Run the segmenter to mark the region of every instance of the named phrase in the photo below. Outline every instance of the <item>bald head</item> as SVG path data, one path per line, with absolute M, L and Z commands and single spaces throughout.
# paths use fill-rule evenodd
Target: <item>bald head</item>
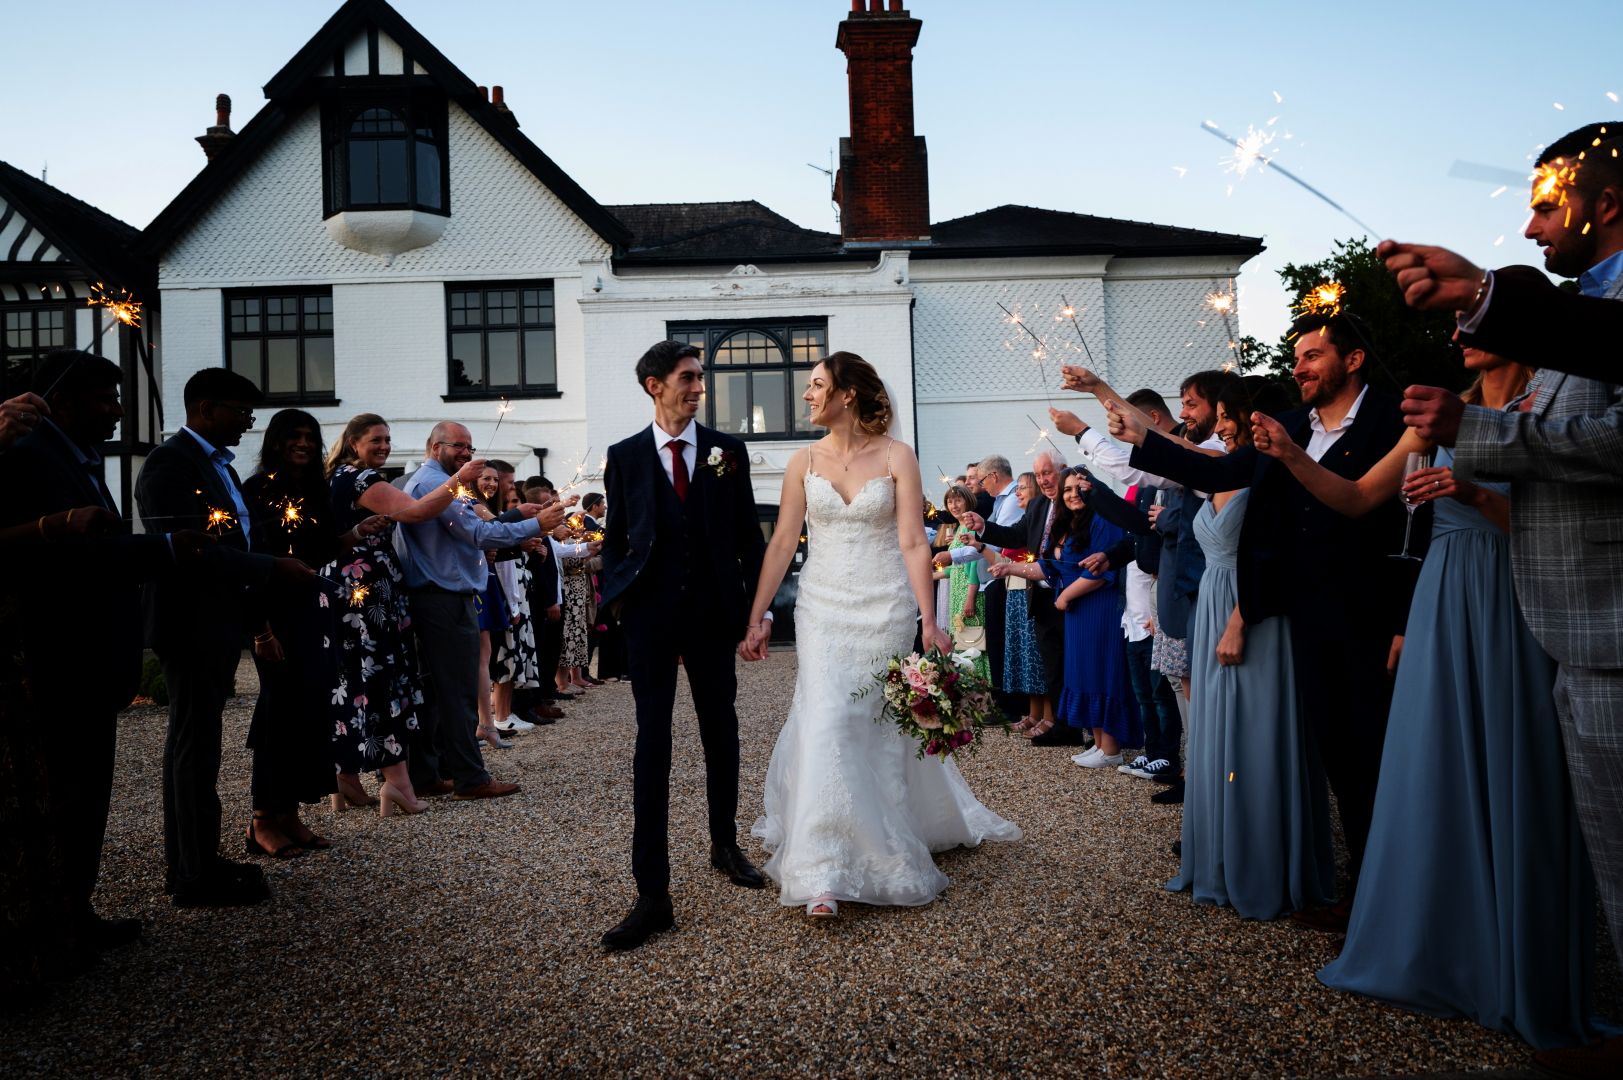
M 451 421 L 441 421 L 434 426 L 430 433 L 426 449 L 426 457 L 438 462 L 445 471 L 452 474 L 473 458 L 474 448 L 469 430 L 461 424 Z

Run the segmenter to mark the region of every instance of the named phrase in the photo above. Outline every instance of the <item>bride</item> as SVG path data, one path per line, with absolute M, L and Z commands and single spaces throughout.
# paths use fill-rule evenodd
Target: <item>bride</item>
M 765 813 L 752 828 L 772 856 L 762 869 L 778 883 L 783 906 L 805 905 L 810 917 L 834 917 L 840 900 L 879 905 L 927 905 L 950 883 L 930 853 L 987 839 L 1019 839 L 1021 831 L 977 802 L 951 759 L 916 758 L 916 745 L 887 723 L 876 723 L 883 700 L 877 691 L 856 698 L 890 657 L 911 651 L 921 612 L 931 613 L 934 592 L 922 515 L 923 497 L 918 463 L 910 447 L 888 436 L 892 406 L 873 366 L 852 353 L 838 351 L 813 368 L 806 394 L 812 424 L 829 430 L 824 438 L 793 455 L 786 470 L 776 531 L 766 551 L 743 651 L 750 660 L 765 657 L 767 633 L 762 620 L 792 559 L 803 521 L 808 525 L 809 556 L 801 572 L 795 616 L 799 670 L 790 713 L 772 754 L 765 785 Z M 925 647 L 951 648 L 950 639 L 927 616 L 922 623 Z

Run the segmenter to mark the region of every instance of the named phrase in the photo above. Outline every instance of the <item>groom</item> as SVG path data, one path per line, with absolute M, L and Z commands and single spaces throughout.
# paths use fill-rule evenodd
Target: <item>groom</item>
M 672 715 L 678 664 L 686 666 L 706 762 L 711 864 L 737 885 L 762 889 L 765 881 L 736 844 L 739 753 L 734 652 L 744 637 L 765 547 L 756 512 L 743 442 L 697 424 L 695 417 L 705 390 L 699 347 L 664 340 L 651 347 L 638 362 L 635 375 L 654 405 L 654 424 L 609 448 L 605 469 L 608 510 L 603 549 L 602 603 L 619 608 L 639 725 L 634 760 L 634 827 L 631 862 L 639 896 L 629 915 L 601 939 L 605 949 L 635 949 L 655 933 L 674 928 L 668 847 L 669 785 L 672 751 Z

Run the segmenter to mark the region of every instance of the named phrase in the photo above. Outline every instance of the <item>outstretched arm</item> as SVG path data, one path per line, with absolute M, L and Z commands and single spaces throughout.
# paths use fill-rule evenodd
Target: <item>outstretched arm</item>
M 1276 420 L 1261 413 L 1253 413 L 1251 419 L 1253 430 L 1253 445 L 1257 452 L 1276 458 L 1288 467 L 1293 475 L 1314 498 L 1347 517 L 1361 517 L 1398 495 L 1408 454 L 1423 452 L 1431 446 L 1412 429 L 1408 429 L 1392 449 L 1356 481 L 1338 476 L 1315 461 L 1290 437 Z

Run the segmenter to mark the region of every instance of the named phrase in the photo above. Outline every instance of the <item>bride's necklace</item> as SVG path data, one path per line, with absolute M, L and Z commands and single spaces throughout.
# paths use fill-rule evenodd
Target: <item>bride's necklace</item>
M 849 472 L 850 465 L 855 458 L 872 443 L 873 439 L 870 437 L 848 454 L 842 462 L 836 454 L 836 459 L 842 466 L 843 471 Z

